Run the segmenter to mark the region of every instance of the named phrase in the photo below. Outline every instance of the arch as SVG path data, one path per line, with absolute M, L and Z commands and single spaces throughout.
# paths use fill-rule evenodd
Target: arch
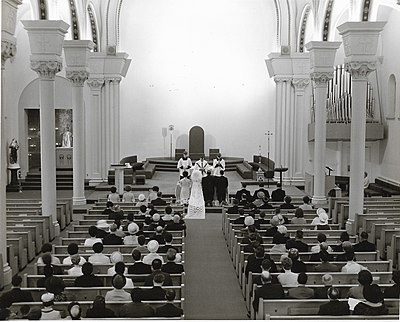
M 292 31 L 291 24 L 292 24 L 291 17 L 290 8 L 288 0 L 275 0 L 274 2 L 276 7 L 277 21 L 277 37 L 278 47 L 291 45 L 290 41 L 291 39 L 291 29 Z
M 47 20 L 48 18 L 48 13 L 47 4 L 46 0 L 38 0 L 39 14 L 39 19 L 42 20 Z
M 371 0 L 364 0 L 363 2 L 362 17 L 362 21 L 367 21 L 369 20 L 369 16 L 370 10 Z
M 328 0 L 328 2 L 325 11 L 324 18 L 325 16 L 324 21 L 322 35 L 322 40 L 324 41 L 328 41 L 330 28 L 331 18 L 332 9 L 333 9 L 334 0 Z
M 116 1 L 109 1 L 107 5 L 106 14 L 106 46 L 113 45 L 117 46 L 118 48 L 119 42 L 119 20 L 120 12 L 122 4 L 122 0 L 118 0 Z
M 389 119 L 393 119 L 395 118 L 396 110 L 396 78 L 394 74 L 390 74 L 388 81 L 387 90 L 387 113 L 386 118 Z
M 309 15 L 311 10 L 311 7 L 308 3 L 303 9 L 302 16 L 301 16 L 299 32 L 298 38 L 298 42 L 297 51 L 302 53 L 303 51 L 304 53 L 305 38 L 306 28 L 308 20 Z
M 28 129 L 27 127 L 28 123 L 26 111 L 28 109 L 38 109 L 40 105 L 39 88 L 39 78 L 36 78 L 26 85 L 26 86 L 21 93 L 18 103 L 18 123 L 19 132 L 18 134 L 20 146 L 20 164 L 24 177 L 28 169 Z M 72 106 L 72 86 L 69 80 L 60 76 L 56 76 L 55 81 L 55 108 L 70 109 Z
M 100 48 L 100 40 L 98 36 L 97 18 L 96 13 L 93 7 L 92 3 L 90 3 L 87 7 L 87 12 L 89 19 L 88 19 L 90 26 L 91 33 L 92 37 L 91 37 L 94 44 L 94 52 L 98 52 Z
M 193 126 L 189 131 L 189 154 L 192 159 L 199 159 L 203 154 L 204 156 L 204 131 L 202 127 L 198 126 Z
M 72 39 L 75 40 L 79 40 L 80 38 L 80 33 L 77 8 L 74 0 L 69 0 L 70 9 L 71 21 L 71 25 Z

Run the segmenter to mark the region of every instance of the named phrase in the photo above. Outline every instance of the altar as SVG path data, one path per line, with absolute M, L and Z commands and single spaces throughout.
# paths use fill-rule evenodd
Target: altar
M 57 147 L 56 150 L 56 168 L 73 168 L 73 148 L 71 147 Z

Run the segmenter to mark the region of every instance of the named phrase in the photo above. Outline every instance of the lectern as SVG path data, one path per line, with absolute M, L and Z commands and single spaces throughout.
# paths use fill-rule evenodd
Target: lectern
M 275 167 L 274 172 L 279 172 L 280 176 L 280 185 L 282 185 L 282 173 L 287 171 L 289 169 L 285 167 L 279 167 L 281 168 L 276 168 Z
M 127 167 L 123 164 L 111 164 L 110 166 L 115 172 L 115 185 L 119 194 L 123 194 L 124 188 L 124 169 Z

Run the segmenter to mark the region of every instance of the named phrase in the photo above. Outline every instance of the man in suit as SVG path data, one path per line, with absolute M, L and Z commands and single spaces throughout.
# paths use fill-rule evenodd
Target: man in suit
M 368 241 L 368 234 L 367 232 L 363 232 L 360 234 L 360 239 L 362 240 L 358 243 L 354 245 L 354 251 L 357 252 L 371 252 L 376 251 L 376 245 Z
M 345 241 L 342 243 L 342 247 L 343 253 L 336 256 L 336 261 L 339 262 L 343 262 L 347 261 L 347 253 L 350 252 L 354 252 L 354 250 L 353 246 L 350 241 Z
M 153 286 L 153 281 L 154 277 L 156 274 L 160 274 L 164 275 L 164 279 L 163 284 L 165 286 L 172 286 L 172 280 L 169 274 L 161 271 L 162 263 L 160 259 L 154 259 L 152 262 L 152 268 L 153 272 L 145 278 L 144 286 Z
M 239 211 L 239 200 L 235 198 L 234 198 L 232 202 L 233 203 L 232 207 L 228 208 L 227 211 L 228 214 L 237 214 Z
M 332 275 L 328 274 L 324 274 L 321 279 L 324 286 L 322 288 L 320 287 L 316 288 L 314 292 L 314 295 L 316 299 L 327 299 L 328 297 L 327 292 L 330 287 L 332 287 L 333 283 L 333 279 Z
M 93 265 L 89 262 L 85 262 L 82 267 L 82 271 L 83 275 L 76 278 L 74 284 L 75 287 L 102 287 L 103 283 L 102 279 L 97 276 L 96 277 L 93 273 Z
M 123 305 L 120 311 L 119 317 L 139 318 L 146 317 L 150 317 L 154 316 L 154 312 L 153 308 L 149 305 L 141 302 L 143 290 L 139 288 L 136 288 L 132 289 L 131 294 L 132 303 L 128 303 Z
M 252 201 L 252 198 L 249 190 L 246 189 L 246 185 L 247 186 L 245 183 L 241 183 L 242 187 L 241 189 L 237 191 L 235 195 L 235 199 L 240 200 L 242 195 L 243 194 L 247 195 L 246 196 L 247 201 L 250 202 Z
M 337 265 L 329 263 L 330 258 L 332 258 L 332 256 L 328 253 L 325 251 L 321 251 L 319 256 L 322 263 L 318 265 L 315 266 L 314 269 L 317 272 L 337 272 L 339 271 L 339 267 Z
M 257 230 L 261 230 L 261 225 L 266 225 L 270 224 L 270 221 L 264 218 L 266 217 L 266 213 L 263 211 L 261 211 L 259 215 L 259 219 L 255 221 L 255 226 Z
M 299 299 L 309 299 L 314 297 L 314 290 L 310 288 L 305 286 L 307 282 L 308 278 L 305 272 L 301 272 L 298 276 L 298 287 L 289 289 L 288 293 L 288 297 L 290 298 Z
M 22 280 L 21 276 L 17 275 L 14 275 L 12 279 L 12 289 L 4 294 L 3 297 L 10 301 L 10 304 L 20 302 L 33 302 L 33 298 L 31 293 L 29 291 L 21 290 L 21 286 Z
M 215 185 L 217 197 L 217 201 L 218 199 L 220 206 L 222 203 L 226 203 L 226 202 L 228 187 L 228 181 L 227 177 L 224 176 L 224 170 L 220 170 L 220 176 L 216 176 L 215 179 Z
M 259 189 L 255 190 L 254 194 L 253 195 L 253 199 L 254 201 L 257 197 L 258 192 L 263 192 L 266 200 L 269 200 L 270 198 L 270 196 L 269 191 L 263 188 L 264 186 L 264 182 L 260 182 L 259 185 Z
M 293 209 L 297 208 L 290 202 L 292 202 L 292 198 L 289 196 L 285 196 L 284 199 L 284 203 L 281 205 L 280 206 L 281 209 Z
M 165 231 L 162 236 L 163 236 L 164 241 L 164 245 L 159 247 L 159 248 L 157 251 L 157 253 L 162 254 L 166 254 L 169 249 L 173 249 L 176 250 L 177 253 L 179 249 L 172 245 L 172 243 L 173 237 L 171 233 L 167 231 Z
M 103 245 L 122 245 L 123 243 L 123 239 L 120 237 L 116 235 L 117 229 L 117 225 L 114 223 L 110 225 L 110 234 L 109 234 L 103 238 Z
M 166 206 L 167 204 L 165 200 L 163 199 L 162 198 L 162 192 L 160 191 L 158 192 L 157 193 L 157 197 L 156 199 L 151 201 L 151 203 L 155 206 Z
M 277 217 L 276 215 L 271 218 L 270 223 L 272 227 L 268 228 L 266 231 L 265 236 L 272 237 L 276 234 L 278 230 L 279 220 L 278 215 Z
M 270 273 L 266 271 L 262 272 L 261 277 L 262 286 L 258 288 L 255 290 L 255 294 L 253 302 L 253 307 L 256 313 L 258 311 L 259 301 L 260 298 L 267 299 L 283 299 L 284 297 L 284 291 L 281 285 L 279 284 L 272 284 L 272 277 Z
M 165 291 L 162 287 L 164 283 L 165 278 L 163 274 L 162 273 L 158 273 L 154 275 L 153 280 L 153 287 L 150 289 L 144 289 L 143 291 L 142 300 L 164 300 L 165 298 Z
M 184 265 L 175 263 L 176 255 L 177 253 L 175 249 L 171 249 L 171 247 L 167 252 L 167 263 L 162 266 L 161 271 L 165 273 L 174 274 L 181 274 L 184 270 L 183 266 Z
M 398 299 L 400 295 L 400 271 L 398 270 L 392 272 L 392 279 L 395 283 L 393 286 L 386 288 L 384 294 L 384 298 L 396 298 Z
M 180 308 L 174 305 L 173 302 L 176 296 L 176 293 L 174 289 L 170 289 L 166 291 L 165 298 L 168 302 L 164 305 L 160 307 L 159 306 L 156 310 L 155 316 L 158 317 L 179 317 L 183 315 L 183 310 Z
M 149 265 L 147 265 L 140 261 L 141 257 L 141 253 L 138 249 L 134 249 L 132 252 L 133 264 L 128 267 L 128 274 L 144 274 L 148 275 L 152 273 L 151 266 Z
M 346 315 L 350 315 L 350 310 L 349 305 L 347 301 L 343 302 L 339 301 L 340 294 L 338 289 L 334 287 L 330 287 L 327 293 L 329 300 L 330 298 L 330 302 L 321 305 L 319 309 L 318 315 L 331 315 L 335 316 Z
M 301 240 L 303 240 L 303 236 L 304 234 L 302 230 L 297 230 L 295 236 L 295 238 L 293 239 L 288 240 L 286 244 L 286 248 L 289 249 L 294 248 L 298 249 L 299 252 L 308 252 L 308 248 L 309 248 L 308 244 L 305 243 Z
M 321 242 L 319 246 L 320 250 L 320 251 L 311 255 L 309 261 L 312 262 L 320 262 L 321 260 L 321 255 L 325 253 L 328 254 L 328 261 L 333 261 L 334 259 L 333 255 L 332 255 L 328 253 L 329 247 L 327 243 L 325 242 Z
M 186 230 L 186 225 L 178 214 L 175 214 L 173 217 L 172 223 L 168 223 L 165 228 L 166 231 L 175 231 Z
M 258 246 L 255 250 L 255 253 L 250 255 L 248 258 L 247 264 L 245 270 L 245 274 L 246 278 L 247 278 L 250 271 L 254 273 L 261 273 L 262 271 L 261 265 L 264 259 L 269 259 L 271 262 L 271 272 L 275 272 L 277 271 L 276 267 L 275 262 L 271 259 L 269 254 L 265 252 L 264 248 L 262 246 Z
M 270 272 L 270 271 L 272 268 L 272 261 L 269 259 L 264 259 L 261 264 L 262 273 L 265 272 Z M 253 284 L 262 285 L 261 275 L 255 275 L 253 278 Z M 271 283 L 278 284 L 280 283 L 275 275 L 271 275 L 272 277 Z
M 286 195 L 285 191 L 282 189 L 282 185 L 279 183 L 277 183 L 277 189 L 273 191 L 271 197 L 272 201 L 284 201 L 284 198 Z
M 212 206 L 212 202 L 214 198 L 215 180 L 214 176 L 211 175 L 212 172 L 211 169 L 207 169 L 207 174 L 206 176 L 202 178 L 202 182 L 203 196 L 205 201 L 205 205 L 208 206 Z
M 292 258 L 292 272 L 296 273 L 305 272 L 307 271 L 306 264 L 302 261 L 299 258 L 299 250 L 295 248 L 291 248 L 290 250 L 289 248 L 288 256 L 291 260 Z

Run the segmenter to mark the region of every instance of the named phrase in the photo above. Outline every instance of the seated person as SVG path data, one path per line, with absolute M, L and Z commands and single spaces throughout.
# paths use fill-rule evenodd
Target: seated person
M 126 278 L 126 282 L 124 286 L 124 288 L 132 288 L 134 287 L 133 280 L 130 278 L 125 277 L 126 272 L 127 274 L 128 269 L 125 264 L 125 263 L 121 261 L 115 264 L 115 273 L 123 276 Z
M 283 286 L 287 285 L 291 286 L 294 285 L 298 285 L 298 282 L 297 282 L 299 274 L 295 273 L 292 272 L 292 264 L 293 264 L 292 260 L 288 257 L 284 257 L 281 261 L 281 263 L 284 271 L 285 272 L 278 275 L 278 279 L 281 285 Z
M 117 204 L 115 205 L 114 205 L 112 209 L 113 210 L 109 215 L 108 213 L 108 218 L 109 220 L 113 220 L 117 221 L 118 220 L 120 221 L 124 219 L 124 213 L 120 206 Z
M 254 273 L 261 273 L 262 271 L 261 265 L 263 260 L 267 259 L 271 261 L 271 272 L 277 272 L 276 266 L 274 261 L 273 261 L 268 253 L 265 253 L 263 246 L 260 246 L 255 249 L 255 253 L 250 255 L 249 255 L 245 269 L 245 273 L 246 279 L 248 276 L 250 271 Z
M 367 270 L 361 270 L 358 274 L 358 279 L 359 285 L 350 288 L 347 297 L 352 298 L 363 300 L 364 299 L 363 292 L 364 288 L 367 286 L 371 285 L 373 280 L 372 274 Z
M 115 313 L 110 309 L 106 308 L 105 302 L 105 298 L 101 295 L 97 295 L 94 300 L 93 303 L 92 307 L 87 310 L 86 313 L 85 317 L 93 319 L 98 318 L 113 318 L 115 317 Z
M 266 213 L 263 211 L 261 211 L 259 215 L 259 220 L 258 218 L 255 222 L 255 226 L 257 230 L 262 230 L 261 225 L 269 225 L 270 223 L 270 221 L 266 219 Z
M 110 189 L 110 194 L 108 194 L 107 199 L 113 203 L 119 203 L 120 201 L 120 196 L 118 192 L 117 194 L 117 188 L 114 186 L 113 185 Z
M 360 234 L 360 237 L 361 241 L 353 246 L 355 252 L 372 252 L 376 251 L 376 245 L 368 241 L 368 233 L 364 231 Z
M 147 252 L 146 239 L 144 235 L 139 235 L 138 238 L 138 246 L 133 249 L 135 249 L 139 250 L 141 252 Z
M 67 274 L 73 276 L 81 276 L 82 274 L 82 265 L 80 265 L 81 257 L 79 254 L 76 254 L 71 256 L 71 263 L 73 266 L 73 267 L 67 270 Z M 85 261 L 86 263 L 86 260 Z
M 151 201 L 151 203 L 155 206 L 166 206 L 167 204 L 167 202 L 163 199 L 162 198 L 162 193 L 163 192 L 159 191 L 157 193 L 157 198 Z
M 141 253 L 138 249 L 134 249 L 132 252 L 133 264 L 128 267 L 128 274 L 147 274 L 145 275 L 151 274 L 152 270 L 151 271 L 151 266 L 143 263 L 143 262 L 140 261 L 141 257 Z
M 249 206 L 250 204 L 247 198 L 247 195 L 246 194 L 242 194 L 238 200 L 239 200 L 238 205 L 246 208 L 247 208 L 251 207 Z
M 297 230 L 294 239 L 289 239 L 286 244 L 286 248 L 289 249 L 294 248 L 298 249 L 299 252 L 308 252 L 308 248 L 309 248 L 308 244 L 304 243 L 303 240 L 303 236 L 304 234 L 302 230 Z
M 349 305 L 347 301 L 345 302 L 339 301 L 340 295 L 340 293 L 338 289 L 334 287 L 330 287 L 327 292 L 327 295 L 330 300 L 328 303 L 324 304 L 321 305 L 319 309 L 318 315 L 330 315 L 335 316 L 346 315 L 350 315 L 350 309 Z
M 275 214 L 278 218 L 279 219 L 279 223 L 280 225 L 284 225 L 289 224 L 289 219 L 285 216 L 282 214 L 281 213 L 281 209 L 282 208 L 278 207 L 276 208 L 275 209 Z
M 320 250 L 319 256 L 322 263 L 317 265 L 314 267 L 314 271 L 319 272 L 337 272 L 339 271 L 339 267 L 336 265 L 329 262 L 333 257 L 327 251 L 323 250 L 321 252 Z
M 277 189 L 275 189 L 272 193 L 271 197 L 272 201 L 277 201 L 275 202 L 282 201 L 280 202 L 284 201 L 284 198 L 286 195 L 285 191 L 282 189 L 282 185 L 279 183 L 277 183 Z
M 170 249 L 174 249 L 177 253 L 179 249 L 174 246 L 172 244 L 173 237 L 171 233 L 167 231 L 166 231 L 163 233 L 164 245 L 160 247 L 159 248 L 157 252 L 160 254 L 165 254 Z
M 44 288 L 47 280 L 48 279 L 53 276 L 54 272 L 53 266 L 51 265 L 45 265 L 43 269 L 44 277 L 39 278 L 36 283 L 38 288 Z
M 148 242 L 147 247 L 149 254 L 145 255 L 142 260 L 144 264 L 151 265 L 154 259 L 159 259 L 163 264 L 163 257 L 158 254 L 157 253 L 159 247 L 159 243 L 155 240 L 152 240 Z
M 31 292 L 26 290 L 21 290 L 22 278 L 20 275 L 16 275 L 12 277 L 12 289 L 2 295 L 2 297 L 6 298 L 10 303 L 10 304 L 14 303 L 23 302 L 33 302 L 33 298 Z
M 268 259 L 264 259 L 261 264 L 261 274 L 264 272 L 270 272 L 272 268 L 272 261 Z M 262 285 L 261 276 L 262 275 L 257 275 L 253 276 L 253 284 Z M 277 278 L 277 276 L 273 275 L 272 278 L 272 283 L 277 284 L 279 284 L 279 282 Z
M 110 262 L 110 258 L 102 253 L 104 248 L 102 243 L 96 243 L 92 246 L 93 252 L 94 250 L 94 255 L 93 255 L 88 258 L 88 262 L 89 262 L 93 264 L 109 264 Z
M 98 277 L 93 274 L 93 264 L 89 262 L 85 262 L 82 267 L 82 271 L 83 275 L 76 278 L 75 281 L 74 286 L 77 287 L 99 287 L 103 286 L 103 282 L 101 278 Z
M 283 209 L 293 209 L 297 208 L 290 202 L 292 202 L 292 198 L 289 196 L 285 196 L 284 201 L 284 203 L 280 205 L 280 208 Z
M 246 189 L 246 184 L 242 182 L 242 184 L 241 182 L 242 188 L 236 192 L 235 197 L 237 200 L 241 199 L 243 194 L 247 195 L 246 196 L 247 203 L 251 202 L 252 200 L 252 198 L 249 190 Z
M 107 292 L 105 298 L 106 301 L 129 301 L 131 298 L 129 293 L 123 290 L 123 286 L 124 287 L 126 283 L 126 279 L 123 275 L 115 274 L 112 279 L 112 283 L 113 289 Z
M 312 220 L 311 225 L 315 225 L 315 229 L 321 229 L 316 226 L 322 225 L 321 226 L 329 225 L 328 224 L 328 222 L 329 218 L 324 208 L 318 208 L 316 211 L 316 217 Z M 322 228 L 324 229 L 323 226 Z M 329 227 L 328 229 L 330 229 Z
M 138 199 L 138 201 L 135 206 L 137 207 L 146 206 L 147 208 L 148 202 L 146 200 L 146 198 L 144 194 L 139 194 Z
M 313 210 L 313 206 L 310 204 L 311 202 L 310 198 L 308 196 L 304 196 L 303 199 L 303 204 L 298 207 L 300 208 L 304 211 L 305 210 Z
M 343 262 L 347 261 L 347 255 L 345 255 L 349 252 L 354 252 L 353 246 L 350 241 L 344 241 L 342 244 L 342 248 L 343 252 L 342 254 L 338 254 L 336 258 L 336 261 L 339 262 Z
M 328 297 L 328 292 L 329 288 L 333 286 L 333 276 L 330 274 L 324 274 L 321 279 L 323 281 L 321 281 L 323 285 L 322 289 L 321 287 L 316 288 L 314 292 L 315 295 L 314 295 L 316 299 L 327 299 Z
M 306 272 L 307 270 L 306 264 L 302 261 L 299 258 L 299 250 L 295 248 L 291 248 L 290 250 L 289 248 L 288 256 L 292 261 L 292 272 L 297 273 Z
M 283 299 L 284 297 L 284 291 L 281 284 L 272 283 L 272 275 L 267 271 L 265 271 L 261 273 L 261 278 L 262 286 L 255 289 L 254 298 L 252 305 L 256 313 L 258 310 L 259 300 L 260 298 L 267 299 Z
M 88 230 L 88 232 L 91 237 L 86 239 L 84 243 L 84 246 L 87 246 L 92 247 L 93 245 L 94 244 L 98 242 L 102 243 L 102 239 L 96 237 L 97 233 L 97 227 L 95 226 L 90 226 Z
M 273 216 L 271 220 L 270 221 L 271 227 L 266 230 L 265 236 L 272 237 L 276 234 L 277 230 L 278 230 L 279 220 L 278 216 Z
M 133 203 L 135 202 L 135 198 L 130 185 L 127 185 L 125 188 L 125 192 L 123 193 L 122 200 L 123 203 Z
M 311 252 L 316 253 L 320 252 L 321 249 L 320 248 L 321 243 L 326 243 L 327 239 L 326 235 L 323 233 L 318 233 L 317 237 L 318 245 L 312 246 L 311 248 Z M 332 249 L 329 245 L 327 251 L 330 252 L 332 252 Z
M 260 191 L 259 191 L 256 196 L 256 197 L 252 203 L 252 207 L 259 208 L 264 205 L 267 201 L 264 192 Z
M 347 262 L 346 265 L 343 266 L 341 270 L 343 272 L 357 274 L 362 270 L 368 270 L 367 268 L 355 262 L 354 257 L 354 252 L 347 252 L 346 255 Z
M 393 280 L 395 284 L 394 285 L 390 287 L 385 289 L 384 296 L 386 298 L 399 298 L 400 296 L 400 272 L 399 270 L 395 270 L 392 274 L 392 280 Z
M 157 199 L 157 193 L 158 193 L 160 189 L 158 186 L 154 186 L 150 189 L 149 190 L 149 194 L 147 200 L 148 203 L 150 203 L 154 200 Z
M 294 288 L 290 288 L 288 292 L 288 296 L 289 298 L 300 299 L 310 299 L 314 297 L 314 290 L 311 288 L 305 286 L 307 282 L 308 278 L 306 272 L 302 272 L 298 274 L 298 280 L 297 278 L 298 286 Z
M 110 256 L 110 260 L 112 264 L 114 264 L 115 265 L 107 269 L 107 275 L 111 275 L 112 276 L 116 274 L 116 272 L 115 267 L 117 263 L 122 262 L 123 262 L 123 256 L 121 252 L 119 251 L 114 251 Z M 127 273 L 127 270 L 126 271 Z
M 64 292 L 65 287 L 64 280 L 61 278 L 57 276 L 51 276 L 46 280 L 45 285 L 46 291 L 50 293 L 54 294 L 54 301 L 57 302 L 64 302 L 68 300 L 67 296 Z
M 57 320 L 61 319 L 61 312 L 53 309 L 54 301 L 54 294 L 50 293 L 46 293 L 41 296 L 41 300 L 43 305 L 43 307 L 41 310 L 41 320 Z
M 314 253 L 310 256 L 309 261 L 312 262 L 318 262 L 322 261 L 322 257 L 328 261 L 333 261 L 334 259 L 333 255 L 329 254 L 329 252 L 328 251 L 330 246 L 325 242 L 321 242 L 319 246 L 320 246 L 320 250 L 318 253 Z M 322 268 L 330 267 L 330 265 L 332 264 L 328 263 L 324 265 L 323 264 Z M 332 265 L 332 269 L 334 268 Z
M 172 281 L 171 277 L 169 273 L 163 272 L 161 271 L 162 265 L 162 263 L 160 259 L 154 259 L 152 263 L 152 273 L 147 276 L 146 276 L 144 284 L 144 286 L 153 286 L 153 279 L 156 274 L 162 274 L 164 277 L 164 286 L 172 286 Z
M 134 318 L 150 317 L 154 316 L 154 311 L 152 307 L 148 304 L 142 303 L 143 290 L 139 288 L 135 288 L 131 290 L 131 297 L 132 303 L 130 303 L 124 304 L 121 308 L 119 316 L 121 317 Z
M 150 301 L 157 300 L 164 300 L 165 298 L 165 291 L 162 287 L 164 283 L 165 279 L 165 277 L 160 271 L 153 276 L 153 284 L 152 282 L 153 287 L 149 289 L 143 289 L 142 298 L 142 300 Z
M 234 220 L 233 223 L 238 225 L 241 224 L 239 225 L 244 225 L 244 221 L 245 219 L 248 215 L 249 214 L 244 212 L 246 211 L 242 208 L 239 208 L 238 215 L 239 213 L 239 217 Z
M 110 234 L 106 235 L 103 239 L 103 245 L 122 245 L 123 243 L 123 239 L 119 236 L 117 235 L 118 227 L 115 223 L 114 223 L 110 225 Z
M 374 315 L 384 315 L 388 314 L 388 310 L 384 303 L 384 297 L 382 292 L 380 288 L 377 284 L 367 285 L 363 290 L 363 294 L 365 301 L 358 303 L 355 307 L 353 311 L 353 315 L 366 315 L 370 316 Z
M 329 218 L 326 212 L 320 212 L 318 216 L 319 217 L 319 221 L 316 225 L 314 229 L 317 230 L 331 230 L 330 226 L 329 225 Z
M 54 265 L 60 265 L 61 263 L 59 259 L 54 255 L 51 254 L 53 250 L 52 244 L 48 243 L 46 243 L 42 245 L 41 251 L 43 254 L 48 253 L 51 255 L 51 264 Z M 43 259 L 42 257 L 39 257 L 37 261 L 37 264 L 44 264 Z
M 110 201 L 107 201 L 106 205 L 106 209 L 104 210 L 103 210 L 102 214 L 107 215 L 107 216 L 113 213 L 114 211 L 113 212 L 114 203 Z
M 175 263 L 177 253 L 175 249 L 170 248 L 166 253 L 167 255 L 167 263 L 166 263 L 161 267 L 161 271 L 165 273 L 174 274 L 180 274 L 185 271 L 184 270 L 183 266 L 184 265 Z
M 150 236 L 150 240 L 156 240 L 159 244 L 160 245 L 164 245 L 165 243 L 164 235 L 164 231 L 162 226 L 157 226 L 155 229 L 155 233 Z
M 81 318 L 82 313 L 82 309 L 79 303 L 75 301 L 72 301 L 68 306 L 67 308 L 69 316 L 71 319 L 72 320 L 80 320 Z M 68 318 L 69 317 L 65 318 L 68 319 Z
M 165 213 L 163 217 L 162 215 L 162 219 L 165 224 L 172 222 L 173 218 L 172 211 L 173 213 L 173 211 L 171 207 L 172 206 L 166 206 L 165 209 Z
M 135 223 L 133 222 L 128 225 L 127 230 L 129 234 L 129 235 L 124 237 L 123 239 L 123 243 L 124 245 L 128 245 L 137 246 L 138 244 L 138 238 L 137 234 L 139 231 L 139 226 Z
M 183 310 L 180 308 L 175 306 L 173 303 L 175 299 L 176 295 L 176 293 L 174 289 L 168 289 L 165 294 L 165 298 L 168 302 L 166 304 L 156 308 L 155 316 L 158 317 L 179 317 L 183 315 Z
M 239 211 L 239 200 L 235 198 L 232 201 L 232 207 L 228 208 L 227 211 L 228 214 L 237 214 Z
M 333 246 L 332 248 L 334 252 L 343 252 L 343 242 L 351 240 L 349 234 L 345 231 L 341 233 L 339 240 L 339 244 Z
M 166 225 L 165 230 L 168 231 L 175 231 L 186 230 L 186 226 L 185 226 L 184 222 L 181 221 L 181 217 L 177 214 L 176 213 L 173 217 L 173 223 L 170 223 Z
M 308 223 L 304 217 L 304 213 L 303 209 L 299 208 L 296 208 L 294 213 L 294 217 L 291 220 L 291 224 L 304 225 Z
M 42 260 L 44 265 L 47 266 L 51 266 L 53 270 L 53 274 L 57 275 L 61 275 L 63 274 L 63 270 L 62 267 L 58 266 L 57 264 L 53 265 L 52 263 L 53 259 L 53 256 L 48 252 L 47 252 L 43 254 L 40 259 Z M 40 269 L 44 267 L 41 265 L 39 266 L 38 264 L 38 269 Z
M 151 231 L 155 231 L 158 226 L 164 227 L 165 225 L 159 213 L 155 213 L 152 215 L 152 219 L 149 225 L 147 230 Z
M 106 220 L 101 219 L 103 220 L 98 220 L 96 226 L 97 230 L 96 237 L 101 239 L 105 237 L 105 236 L 109 234 L 109 227 L 110 227 Z
M 287 251 L 286 247 L 286 243 L 288 239 L 287 234 L 287 230 L 285 226 L 281 225 L 278 227 L 277 233 L 276 233 L 273 238 L 273 242 L 275 245 L 270 249 L 270 253 L 286 253 Z
M 270 195 L 268 190 L 266 189 L 264 189 L 264 182 L 259 182 L 259 189 L 255 190 L 254 194 L 253 195 L 253 200 L 255 200 L 257 196 L 258 192 L 263 192 L 266 200 L 269 200 L 270 199 Z

